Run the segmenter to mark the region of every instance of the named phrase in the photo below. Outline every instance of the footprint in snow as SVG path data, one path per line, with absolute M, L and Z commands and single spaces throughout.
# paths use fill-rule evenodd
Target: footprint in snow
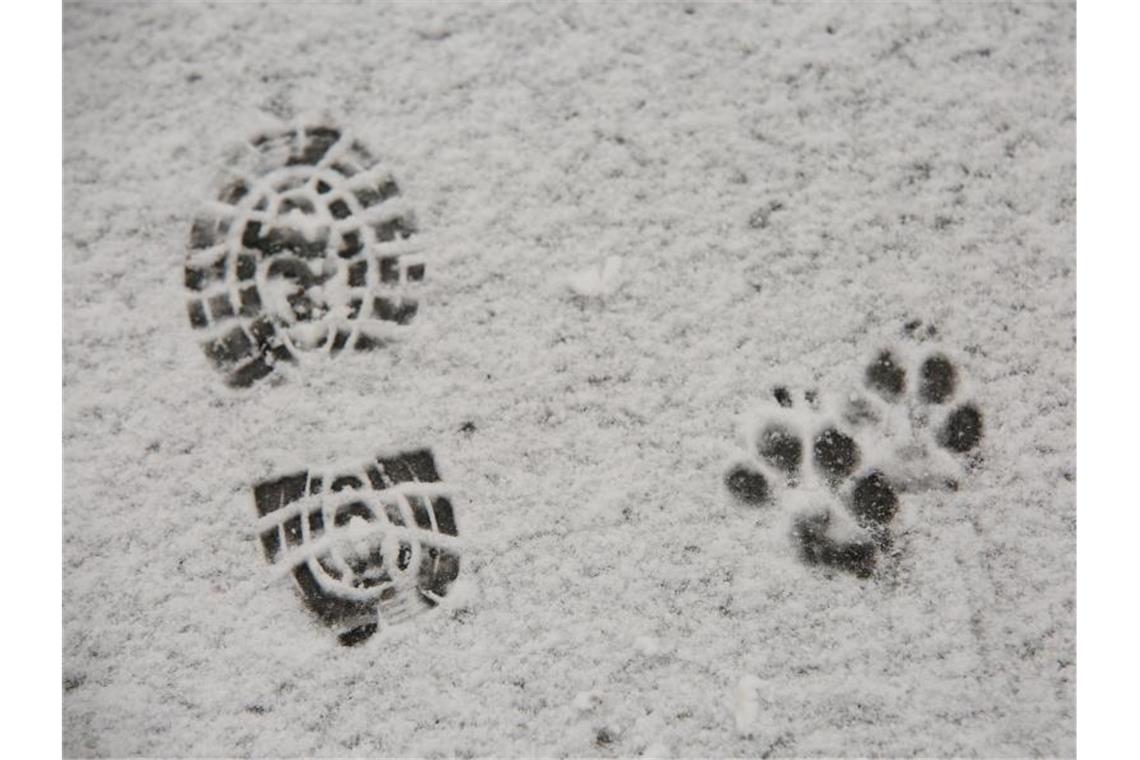
M 229 177 L 212 203 L 207 204 L 192 225 L 184 275 L 189 320 L 205 353 L 233 387 L 246 388 L 286 366 L 334 356 L 346 348 L 370 351 L 400 337 L 419 309 L 413 290 L 424 277 L 425 263 L 410 240 L 415 220 L 391 174 L 360 143 L 335 126 L 318 122 L 263 133 L 243 145 L 227 166 Z
M 970 384 L 962 371 L 960 358 L 947 348 L 933 343 L 938 331 L 915 320 L 906 325 L 899 341 L 875 349 L 863 371 L 860 390 L 847 397 L 843 417 L 853 427 L 876 429 L 892 453 L 889 469 L 890 478 L 904 491 L 956 490 L 972 469 L 980 465 L 985 434 L 984 416 Z
M 780 506 L 792 513 L 791 537 L 799 557 L 806 564 L 867 578 L 875 574 L 883 558 L 895 555 L 893 528 L 901 503 L 900 494 L 935 489 L 957 490 L 963 477 L 978 463 L 984 431 L 982 412 L 970 396 L 956 361 L 944 349 L 928 348 L 908 330 L 906 342 L 876 351 L 862 373 L 861 390 L 842 399 L 823 401 L 814 390 L 797 395 L 780 385 L 744 424 L 745 452 L 730 465 L 724 477 L 725 486 L 739 504 L 752 507 Z
M 383 455 L 361 466 L 327 471 L 306 470 L 260 483 L 254 488 L 254 501 L 258 517 L 257 530 L 266 560 L 292 577 L 303 600 L 315 617 L 336 630 L 341 644 L 352 646 L 373 636 L 381 624 L 402 623 L 438 605 L 448 594 L 460 571 L 460 549 L 455 512 L 450 489 L 441 481 L 433 455 L 428 449 Z
M 844 425 L 840 416 L 822 407 L 816 394 L 807 392 L 798 401 L 787 388 L 777 386 L 772 395 L 744 425 L 748 453 L 732 464 L 723 479 L 728 490 L 743 505 L 761 507 L 779 504 L 792 512 L 792 537 L 802 562 L 867 577 L 874 573 L 880 554 L 892 548 L 891 525 L 899 506 L 898 494 L 884 473 L 881 464 L 865 454 L 876 450 L 859 444 L 858 433 Z

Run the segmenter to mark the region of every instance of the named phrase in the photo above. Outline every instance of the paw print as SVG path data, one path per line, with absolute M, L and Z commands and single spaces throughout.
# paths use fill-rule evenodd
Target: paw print
M 774 400 L 768 402 L 743 426 L 747 455 L 734 462 L 725 474 L 724 483 L 737 502 L 750 507 L 768 507 L 779 504 L 792 514 L 791 535 L 800 559 L 807 564 L 847 572 L 863 578 L 873 575 L 881 556 L 893 548 L 891 526 L 900 506 L 896 490 L 873 453 L 879 449 L 869 440 L 869 429 L 846 426 L 841 415 L 822 407 L 814 392 L 803 393 L 803 403 L 797 407 L 789 390 L 783 387 L 774 388 Z
M 904 490 L 957 489 L 965 472 L 978 464 L 985 433 L 984 415 L 960 369 L 960 362 L 947 350 L 930 343 L 937 333 L 932 327 L 921 329 L 921 322 L 910 322 L 904 330 L 905 340 L 876 350 L 865 367 L 861 380 L 863 390 L 849 397 L 843 417 L 853 428 L 875 426 L 893 447 L 895 456 L 889 466 L 892 479 Z

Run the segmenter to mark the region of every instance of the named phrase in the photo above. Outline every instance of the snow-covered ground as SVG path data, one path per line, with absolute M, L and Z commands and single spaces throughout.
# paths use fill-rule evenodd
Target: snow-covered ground
M 1074 754 L 1074 126 L 1074 11 L 1071 5 L 742 4 L 556 5 L 69 3 L 64 8 L 64 751 L 66 755 L 579 755 L 762 756 L 845 755 L 1066 756 Z M 202 351 L 187 315 L 183 268 L 193 219 L 214 191 L 227 153 L 255 125 L 317 113 L 335 117 L 391 169 L 417 219 L 426 274 L 406 337 L 375 352 L 348 352 L 243 390 L 228 388 Z M 802 564 L 786 528 L 794 499 L 780 491 L 761 508 L 740 506 L 721 483 L 741 447 L 738 427 L 782 385 L 844 399 L 882 345 L 902 343 L 904 323 L 934 324 L 985 417 L 985 436 L 957 490 L 907 490 L 895 519 L 896 565 L 865 579 Z M 304 607 L 290 580 L 264 561 L 253 494 L 255 484 L 299 469 L 356 466 L 383 452 L 430 447 L 455 498 L 463 565 L 445 606 L 347 648 Z M 873 436 L 859 442 L 867 460 L 895 456 Z

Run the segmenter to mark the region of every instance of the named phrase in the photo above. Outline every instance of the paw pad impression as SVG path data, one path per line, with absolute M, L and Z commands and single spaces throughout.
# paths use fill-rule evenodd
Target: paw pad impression
M 876 426 L 894 445 L 896 456 L 891 476 L 904 490 L 956 489 L 963 471 L 981 462 L 979 452 L 985 436 L 984 416 L 956 360 L 945 350 L 927 343 L 937 332 L 931 328 L 920 330 L 923 322 L 916 320 L 906 326 L 904 339 L 895 345 L 878 349 L 865 367 L 862 377 L 863 392 L 850 397 L 843 417 L 854 427 Z
M 883 348 L 865 370 L 865 385 L 887 403 L 899 403 L 907 401 L 904 397 L 910 384 L 914 383 L 914 398 L 908 402 L 915 407 L 934 407 L 951 404 L 959 386 L 960 379 L 956 365 L 943 353 L 935 352 L 925 357 L 918 366 L 914 379 L 910 377 L 892 350 Z M 953 406 L 943 417 L 934 434 L 937 444 L 954 453 L 966 453 L 978 447 L 982 440 L 984 428 L 982 414 L 973 402 L 965 402 Z
M 880 553 L 891 547 L 890 526 L 900 505 L 895 490 L 880 468 L 865 461 L 863 450 L 853 434 L 845 430 L 835 416 L 820 412 L 815 394 L 805 394 L 806 408 L 795 409 L 788 389 L 781 387 L 774 390 L 776 404 L 767 404 L 747 426 L 748 455 L 733 463 L 725 474 L 725 486 L 739 503 L 750 506 L 765 506 L 779 502 L 794 512 L 791 533 L 802 561 L 867 577 L 873 573 Z
M 731 464 L 724 477 L 725 486 L 739 504 L 756 507 L 778 505 L 792 512 L 792 536 L 802 561 L 867 577 L 873 574 L 881 556 L 897 554 L 891 529 L 900 508 L 899 493 L 939 489 L 957 490 L 960 477 L 982 461 L 977 452 L 984 439 L 985 423 L 956 360 L 944 350 L 926 344 L 938 331 L 916 319 L 904 326 L 904 339 L 899 345 L 877 349 L 863 368 L 858 391 L 822 410 L 818 394 L 808 391 L 799 407 L 787 387 L 773 388 L 773 399 L 745 427 L 746 454 Z

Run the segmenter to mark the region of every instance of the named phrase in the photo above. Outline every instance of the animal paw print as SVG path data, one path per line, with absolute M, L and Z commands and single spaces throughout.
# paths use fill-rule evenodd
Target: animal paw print
M 260 541 L 268 562 L 291 573 L 305 604 L 320 620 L 337 630 L 340 643 L 349 646 L 361 643 L 377 631 L 380 623 L 400 623 L 434 607 L 445 597 L 459 573 L 460 561 L 457 524 L 450 490 L 441 482 L 432 453 L 427 449 L 382 456 L 359 468 L 326 472 L 304 471 L 257 484 L 254 491 Z
M 916 320 L 904 327 L 904 341 L 876 350 L 863 371 L 862 385 L 866 392 L 854 394 L 848 401 L 844 417 L 854 427 L 875 425 L 895 447 L 892 477 L 904 490 L 957 489 L 963 472 L 981 460 L 978 454 L 985 432 L 984 417 L 967 384 L 956 359 L 946 350 L 930 343 L 937 334 L 935 329 Z
M 412 212 L 401 200 L 395 180 L 362 145 L 335 126 L 319 123 L 258 135 L 229 161 L 233 176 L 193 223 L 185 269 L 188 316 L 205 352 L 233 387 L 249 387 L 281 366 L 311 358 L 333 356 L 345 349 L 370 350 L 397 338 L 417 313 L 418 303 L 409 291 L 424 278 L 425 264 L 408 240 L 416 230 Z
M 761 508 L 779 503 L 793 513 L 791 535 L 803 563 L 846 572 L 865 578 L 873 574 L 881 556 L 893 548 L 891 526 L 899 507 L 898 494 L 878 463 L 868 457 L 857 439 L 859 432 L 845 427 L 840 416 L 822 409 L 816 393 L 804 393 L 803 404 L 797 409 L 791 393 L 784 387 L 774 389 L 774 402 L 767 402 L 757 415 L 746 423 L 744 433 L 748 454 L 732 464 L 724 477 L 725 486 L 740 504 Z

